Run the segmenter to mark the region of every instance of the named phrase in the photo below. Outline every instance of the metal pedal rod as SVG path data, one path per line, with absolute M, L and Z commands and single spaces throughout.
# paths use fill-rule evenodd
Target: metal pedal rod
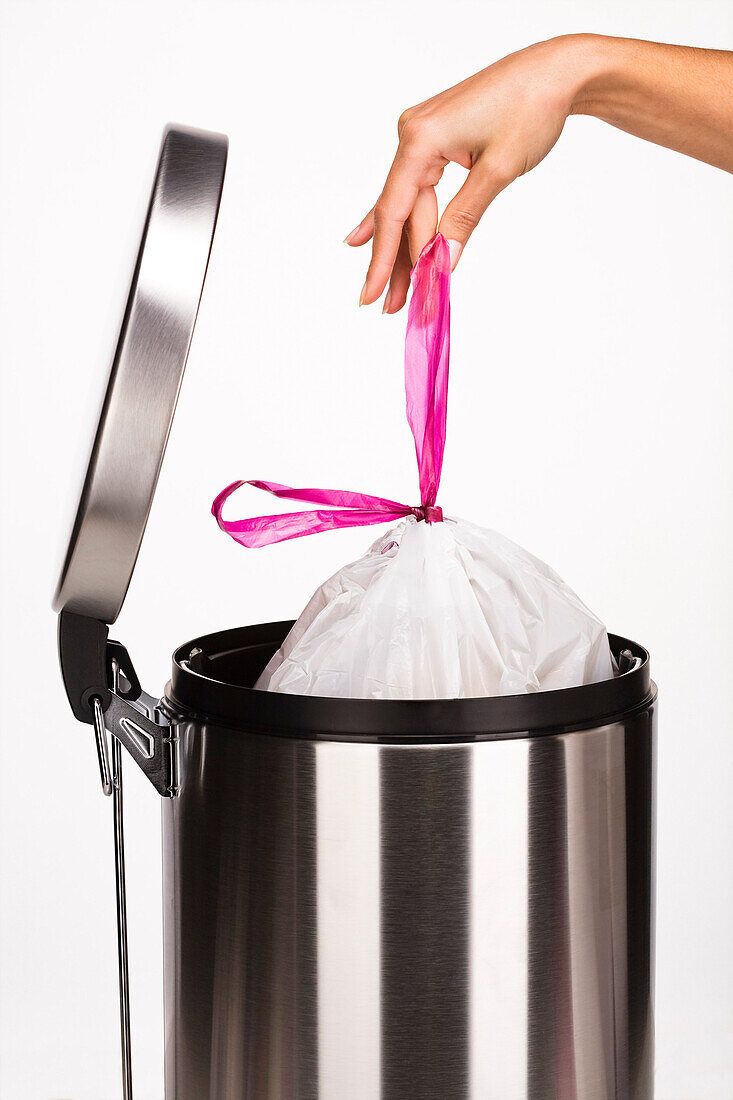
M 107 750 L 107 737 L 100 699 L 93 699 L 95 736 L 103 794 L 112 796 L 113 816 L 118 959 L 121 1059 L 123 1094 L 123 1100 L 133 1100 L 131 1046 L 128 945 L 123 810 L 122 749 L 119 740 L 113 735 L 111 739 L 111 770 Z M 116 694 L 118 689 L 119 667 L 117 660 L 112 660 L 112 690 Z
M 112 739 L 112 786 L 117 917 L 120 1020 L 123 1100 L 133 1100 L 132 1075 L 128 947 L 123 807 L 122 753 L 120 743 L 114 735 Z M 117 661 L 112 660 L 112 689 L 116 694 L 118 690 L 119 667 Z
M 120 742 L 112 737 L 112 764 L 114 836 L 117 913 L 120 1020 L 123 1094 L 124 1100 L 133 1100 L 132 1082 L 130 1012 L 126 893 L 123 814 L 122 753 Z

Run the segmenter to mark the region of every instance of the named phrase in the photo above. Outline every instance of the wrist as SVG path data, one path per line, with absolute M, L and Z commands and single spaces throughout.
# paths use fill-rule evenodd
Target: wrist
M 569 114 L 590 115 L 602 118 L 607 117 L 624 82 L 629 62 L 628 52 L 629 40 L 592 34 L 568 35 L 564 40 L 565 63 L 570 77 L 570 99 Z

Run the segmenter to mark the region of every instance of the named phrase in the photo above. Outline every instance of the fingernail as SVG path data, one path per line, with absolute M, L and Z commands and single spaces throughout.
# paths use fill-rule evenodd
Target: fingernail
M 456 240 L 451 239 L 447 239 L 447 243 L 449 248 L 449 253 L 452 271 L 454 269 L 459 259 L 464 246 Z
M 359 308 L 365 304 L 366 292 L 367 285 L 365 281 L 360 294 L 359 303 Z
M 350 244 L 356 235 L 360 227 L 360 225 L 352 230 L 344 239 L 343 243 Z
M 391 301 L 391 288 L 387 293 L 385 297 L 382 310 L 382 314 L 388 314 Z

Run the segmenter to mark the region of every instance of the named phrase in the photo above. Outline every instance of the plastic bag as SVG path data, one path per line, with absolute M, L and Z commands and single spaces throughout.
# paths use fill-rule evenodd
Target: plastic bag
M 594 615 L 549 567 L 499 534 L 456 519 L 430 525 L 410 518 L 378 540 L 362 558 L 342 569 L 317 590 L 255 687 L 300 694 L 377 699 L 421 699 L 503 695 L 576 686 L 608 678 L 613 674 L 606 630 Z
M 338 490 L 296 489 L 269 482 L 234 482 L 217 497 L 212 509 L 222 529 L 245 546 L 253 547 L 338 527 L 367 525 L 401 518 L 401 522 L 372 545 L 366 555 L 339 571 L 317 591 L 254 686 L 263 689 L 322 696 L 385 699 L 452 698 L 503 695 L 578 686 L 612 677 L 614 670 L 605 627 L 549 567 L 501 535 L 443 515 L 436 503 L 444 448 L 448 382 L 450 261 L 446 242 L 439 234 L 425 249 L 415 266 L 406 340 L 405 369 L 408 419 L 414 436 L 420 476 L 421 506 L 413 507 L 377 497 Z M 242 484 L 254 485 L 280 497 L 336 507 L 227 522 L 222 514 L 225 501 Z

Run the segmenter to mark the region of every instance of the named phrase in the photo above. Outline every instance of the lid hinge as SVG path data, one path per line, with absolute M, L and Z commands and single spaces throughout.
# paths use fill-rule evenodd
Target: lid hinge
M 127 750 L 162 797 L 175 797 L 179 790 L 179 740 L 175 726 L 170 724 L 157 706 L 153 708 L 152 717 L 112 692 L 110 703 L 103 716 L 105 727 Z
M 72 711 L 78 720 L 94 726 L 104 794 L 112 793 L 106 731 L 113 735 L 127 750 L 158 792 L 165 797 L 175 797 L 179 788 L 179 761 L 177 732 L 154 698 L 143 692 L 126 648 L 122 644 L 108 639 L 108 626 L 98 620 L 62 610 L 59 619 L 59 657 L 66 691 Z

